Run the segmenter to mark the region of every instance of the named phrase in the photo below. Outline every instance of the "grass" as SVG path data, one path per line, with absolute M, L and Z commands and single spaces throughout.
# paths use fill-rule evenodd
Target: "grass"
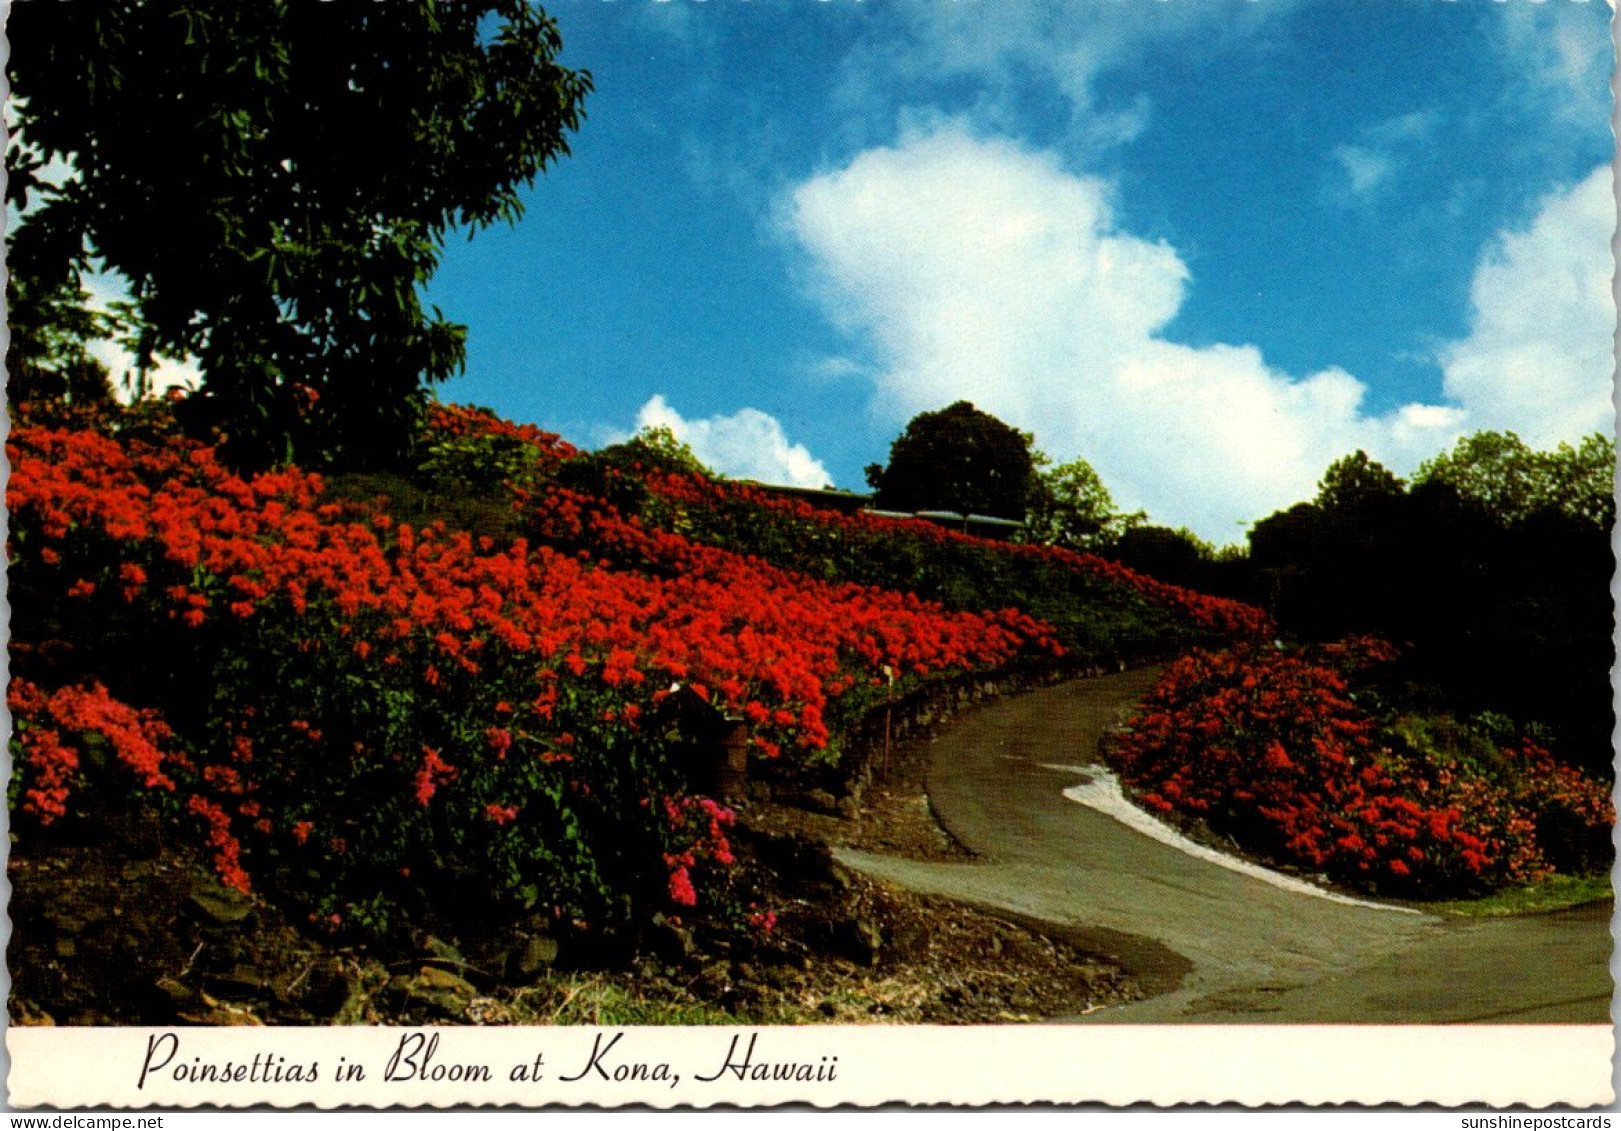
M 1556 875 L 1536 884 L 1504 888 L 1487 896 L 1471 900 L 1440 901 L 1421 905 L 1424 909 L 1438 913 L 1467 917 L 1491 917 L 1546 912 L 1611 898 L 1613 894 L 1610 877 L 1607 873 L 1587 876 Z
M 503 1022 L 536 1025 L 578 1025 L 613 1028 L 635 1026 L 710 1026 L 903 1023 L 915 1019 L 918 1011 L 931 997 L 930 988 L 913 977 L 900 976 L 861 978 L 853 983 L 839 980 L 772 995 L 738 1014 L 698 999 L 675 1000 L 607 975 L 561 974 L 542 985 L 518 991 L 505 1006 Z M 1030 1021 L 1029 1016 L 1006 1014 L 1006 1021 Z
M 683 1003 L 648 998 L 609 978 L 586 976 L 563 977 L 545 986 L 519 992 L 513 1000 L 514 1012 L 530 1015 L 524 1020 L 534 1024 L 612 1027 L 652 1025 L 735 1025 L 743 1023 L 742 1019 L 716 1006 L 703 1003 Z

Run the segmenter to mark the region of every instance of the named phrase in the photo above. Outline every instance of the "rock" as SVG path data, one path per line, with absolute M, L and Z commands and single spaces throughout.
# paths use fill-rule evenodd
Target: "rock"
M 186 912 L 206 923 L 222 925 L 236 925 L 244 923 L 254 912 L 253 903 L 247 895 L 212 881 L 200 881 L 193 884 L 184 905 Z
M 424 943 L 424 948 L 429 955 L 452 965 L 461 966 L 467 964 L 460 950 L 454 945 L 436 936 L 429 936 Z
M 260 972 L 248 966 L 239 964 L 227 971 L 208 975 L 204 981 L 210 993 L 230 999 L 248 999 L 260 997 L 264 989 L 265 981 Z
M 860 807 L 855 798 L 850 795 L 839 799 L 836 805 L 837 815 L 846 820 L 854 821 L 860 817 L 861 813 Z
M 556 940 L 544 935 L 533 935 L 525 939 L 509 953 L 507 964 L 509 975 L 519 980 L 533 981 L 550 969 L 558 958 L 559 946 Z
M 388 985 L 389 995 L 401 1003 L 404 1008 L 415 1007 L 446 1016 L 459 1018 L 477 994 L 475 987 L 457 975 L 437 967 L 423 966 L 415 975 L 396 977 Z
M 287 998 L 317 1016 L 330 1018 L 337 1015 L 351 998 L 357 995 L 359 990 L 358 982 L 335 962 L 322 962 L 312 967 L 299 989 L 287 991 Z
M 836 875 L 837 868 L 828 845 L 798 834 L 761 836 L 754 846 L 761 861 L 769 868 L 778 873 L 784 883 L 803 890 L 823 888 L 831 882 L 846 886 Z
M 28 1001 L 13 998 L 11 1003 L 12 1017 L 15 1024 L 29 1026 L 54 1027 L 57 1023 L 52 1015 Z
M 863 918 L 850 918 L 834 924 L 833 943 L 836 951 L 860 965 L 869 966 L 876 965 L 884 943 L 882 932 L 875 923 Z
M 756 955 L 759 960 L 765 963 L 791 970 L 806 970 L 810 965 L 810 957 L 802 945 L 791 947 L 782 940 L 773 939 L 757 947 Z
M 924 950 L 928 942 L 926 929 L 922 924 L 914 920 L 903 918 L 892 924 L 889 937 L 885 940 L 892 953 L 904 956 L 913 955 Z
M 177 1011 L 191 1007 L 197 1002 L 198 996 L 197 991 L 169 975 L 165 975 L 158 978 L 153 984 L 161 1000 L 165 1000 Z
M 694 946 L 692 935 L 687 929 L 671 922 L 661 915 L 656 915 L 648 934 L 648 941 L 655 954 L 665 962 L 680 962 L 691 956 Z
M 732 987 L 732 970 L 727 962 L 714 962 L 707 964 L 694 981 L 693 988 L 704 998 L 718 998 Z M 747 967 L 739 967 L 739 980 L 743 980 L 741 971 Z
M 182 1020 L 205 1026 L 263 1026 L 264 1022 L 252 1013 L 241 1007 L 218 1003 L 209 1004 L 211 999 L 204 995 L 202 999 L 205 1008 L 179 1014 Z
M 838 815 L 838 802 L 829 791 L 821 789 L 811 789 L 801 795 L 801 801 L 807 807 L 828 815 Z

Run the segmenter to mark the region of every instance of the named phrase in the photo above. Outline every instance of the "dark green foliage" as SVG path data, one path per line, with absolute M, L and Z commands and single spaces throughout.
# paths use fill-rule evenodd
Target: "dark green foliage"
M 1610 480 L 1614 447 L 1598 437 L 1548 453 L 1533 452 L 1511 434 L 1481 433 L 1420 469 L 1411 490 L 1361 453 L 1337 462 L 1325 476 L 1317 503 L 1301 503 L 1256 524 L 1250 536 L 1253 591 L 1291 636 L 1316 641 L 1369 631 L 1408 645 L 1403 672 L 1440 702 L 1472 711 L 1494 710 L 1549 725 L 1558 753 L 1593 772 L 1609 773 L 1613 719 L 1609 673 L 1614 658 L 1609 584 L 1614 568 L 1609 528 L 1614 503 L 1600 498 Z
M 12 260 L 12 283 L 8 295 L 8 321 L 11 333 L 6 358 L 7 399 L 13 404 L 41 400 L 58 400 L 81 406 L 107 402 L 113 396 L 107 368 L 88 353 L 85 342 L 113 334 L 116 320 L 89 308 L 75 272 L 55 281 L 23 273 L 18 262 Z
M 526 0 L 455 3 L 318 4 L 270 0 L 83 0 L 72 5 L 20 4 L 9 15 L 10 77 L 22 142 L 8 150 L 8 201 L 40 198 L 9 243 L 16 279 L 11 296 L 60 295 L 97 259 L 131 282 L 137 363 L 147 367 L 155 354 L 195 354 L 204 374 L 203 394 L 188 401 L 191 427 L 220 432 L 229 458 L 243 467 L 297 459 L 306 465 L 381 466 L 399 461 L 416 433 L 427 383 L 445 378 L 463 365 L 466 329 L 423 307 L 419 291 L 435 270 L 446 231 L 515 220 L 523 210 L 520 189 L 567 149 L 566 134 L 578 126 L 589 77 L 556 64 L 562 41 L 552 20 Z M 68 161 L 78 174 L 54 189 L 34 176 L 50 157 Z M 78 317 L 67 309 L 38 309 L 41 335 Z
M 420 474 L 412 477 L 386 471 L 344 473 L 327 478 L 326 493 L 333 501 L 351 503 L 360 508 L 380 508 L 394 521 L 420 528 L 442 522 L 448 530 L 465 532 L 477 538 L 487 537 L 504 546 L 523 534 L 524 527 L 521 516 L 506 497 L 491 492 L 481 493 L 436 486 L 432 480 Z
M 690 448 L 665 427 L 646 428 L 628 440 L 573 457 L 558 468 L 557 481 L 567 488 L 604 499 L 625 515 L 635 515 L 657 524 L 666 507 L 647 487 L 648 472 L 714 478 L 713 473 L 700 462 Z
M 1104 553 L 1108 557 L 1134 570 L 1159 580 L 1203 591 L 1213 591 L 1221 587 L 1215 583 L 1220 570 L 1214 549 L 1187 530 L 1148 525 L 1135 525 L 1124 531 Z
M 1370 459 L 1363 450 L 1331 463 L 1320 482 L 1316 505 L 1330 511 L 1347 511 L 1370 510 L 1389 500 L 1399 499 L 1404 491 L 1404 483 L 1386 468 Z
M 872 465 L 866 469 L 868 483 L 877 491 L 876 504 L 881 509 L 909 512 L 937 510 L 1023 520 L 1035 486 L 1035 468 L 1029 436 L 976 409 L 971 403 L 961 400 L 942 410 L 918 414 L 892 446 L 888 466 Z

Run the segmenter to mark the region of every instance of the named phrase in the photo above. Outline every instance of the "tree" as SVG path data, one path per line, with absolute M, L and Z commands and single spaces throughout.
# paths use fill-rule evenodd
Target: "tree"
M 1371 460 L 1364 451 L 1358 450 L 1353 455 L 1345 456 L 1331 464 L 1320 481 L 1316 504 L 1325 511 L 1360 510 L 1387 500 L 1399 498 L 1405 493 L 1403 481 L 1380 464 Z
M 1335 462 L 1323 476 L 1316 503 L 1302 503 L 1255 524 L 1250 535 L 1252 583 L 1287 635 L 1321 641 L 1369 631 L 1403 643 L 1401 678 L 1465 711 L 1493 710 L 1548 726 L 1566 760 L 1604 768 L 1610 765 L 1613 693 L 1608 675 L 1614 659 L 1609 585 L 1614 569 L 1606 516 L 1612 514 L 1613 445 L 1599 437 L 1540 454 L 1511 433 L 1479 433 L 1422 466 L 1406 492 L 1397 478 L 1359 452 Z
M 12 404 L 40 400 L 61 400 L 77 405 L 112 401 L 113 391 L 107 367 L 90 354 L 86 342 L 109 336 L 117 327 L 116 319 L 92 308 L 77 280 L 65 281 L 40 293 L 37 281 L 13 272 L 7 306 L 11 335 L 6 361 L 7 392 Z
M 567 149 L 566 134 L 578 128 L 590 76 L 558 65 L 561 37 L 546 13 L 526 0 L 395 0 L 386 4 L 323 4 L 270 0 L 82 0 L 72 5 L 16 5 L 9 15 L 10 70 L 18 136 L 8 150 L 8 202 L 39 198 L 8 243 L 17 286 L 39 295 L 77 294 L 82 274 L 103 266 L 127 279 L 133 295 L 134 347 L 143 370 L 156 354 L 197 356 L 205 381 L 192 418 L 223 433 L 226 455 L 239 465 L 262 465 L 296 457 L 312 463 L 382 464 L 408 450 L 429 383 L 455 373 L 465 360 L 465 329 L 423 308 L 420 290 L 435 270 L 449 228 L 478 229 L 522 215 L 521 189 Z M 54 187 L 39 174 L 52 161 L 66 162 L 73 174 Z
M 1597 434 L 1586 437 L 1576 448 L 1563 442 L 1552 451 L 1535 451 L 1514 432 L 1483 431 L 1461 439 L 1452 450 L 1422 464 L 1415 476 L 1415 486 L 1446 486 L 1460 497 L 1486 510 L 1501 524 L 1521 523 L 1539 514 L 1557 514 L 1605 528 L 1614 522 L 1615 441 Z
M 1033 456 L 1036 472 L 1036 481 L 1026 516 L 1025 540 L 1036 543 L 1094 550 L 1112 544 L 1134 527 L 1146 520 L 1144 512 L 1125 514 L 1116 511 L 1112 497 L 1095 470 L 1082 458 L 1051 467 L 1045 454 L 1037 452 Z
M 1197 588 L 1206 587 L 1218 554 L 1214 547 L 1185 528 L 1174 529 L 1161 526 L 1138 524 L 1126 530 L 1108 552 L 1108 556 L 1137 571 L 1163 581 Z
M 975 408 L 970 402 L 959 401 L 941 410 L 918 414 L 892 445 L 888 466 L 873 464 L 866 469 L 867 482 L 877 491 L 876 503 L 880 508 L 910 512 L 936 510 L 978 514 L 1018 520 L 1025 516 L 1036 478 L 1030 436 Z
M 655 520 L 668 506 L 648 485 L 648 472 L 716 479 L 716 474 L 702 463 L 689 445 L 679 439 L 668 426 L 645 426 L 629 439 L 565 460 L 556 473 L 562 486 L 604 499 L 624 514 Z

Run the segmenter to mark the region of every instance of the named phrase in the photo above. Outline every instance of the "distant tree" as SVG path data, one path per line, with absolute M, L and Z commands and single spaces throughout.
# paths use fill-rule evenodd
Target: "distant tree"
M 115 318 L 92 308 L 77 279 L 62 280 L 53 286 L 14 272 L 6 309 L 11 335 L 6 357 L 7 398 L 14 404 L 40 400 L 62 400 L 78 405 L 111 401 L 113 390 L 108 369 L 88 352 L 87 342 L 111 336 L 118 326 Z
M 1024 538 L 1029 542 L 1085 549 L 1097 549 L 1111 544 L 1123 534 L 1147 518 L 1141 511 L 1125 515 L 1116 510 L 1112 497 L 1095 470 L 1081 457 L 1053 467 L 1045 453 L 1035 452 L 1036 481 L 1029 503 Z
M 1108 552 L 1109 556 L 1137 571 L 1164 581 L 1198 588 L 1202 586 L 1217 558 L 1217 552 L 1212 546 L 1188 530 L 1149 525 L 1134 525 L 1123 533 Z
M 917 415 L 892 445 L 888 466 L 873 464 L 866 469 L 867 482 L 876 490 L 876 503 L 880 508 L 901 511 L 943 510 L 1020 520 L 1025 517 L 1035 485 L 1035 468 L 1030 436 L 975 408 L 970 402 L 959 401 L 941 410 Z
M 1610 578 L 1614 571 L 1608 528 L 1613 511 L 1613 444 L 1598 437 L 1539 454 L 1511 433 L 1479 433 L 1422 466 L 1405 492 L 1397 478 L 1359 452 L 1333 463 L 1322 478 L 1316 503 L 1300 503 L 1255 524 L 1250 534 L 1250 585 L 1290 637 L 1324 640 L 1369 631 L 1403 644 L 1402 679 L 1462 711 L 1494 710 L 1550 727 L 1564 758 L 1605 771 L 1610 764 L 1613 714 Z
M 1363 508 L 1369 504 L 1402 497 L 1404 490 L 1404 482 L 1380 464 L 1371 460 L 1364 451 L 1359 450 L 1332 463 L 1320 481 L 1316 505 L 1326 511 Z
M 650 516 L 661 505 L 656 494 L 647 485 L 647 472 L 658 472 L 715 478 L 715 474 L 701 462 L 689 446 L 677 438 L 667 426 L 647 426 L 627 440 L 565 460 L 558 469 L 557 478 L 562 485 L 607 500 L 623 513 Z
M 1553 513 L 1607 528 L 1614 522 L 1615 441 L 1594 433 L 1575 447 L 1563 442 L 1551 451 L 1536 451 L 1513 432 L 1482 431 L 1459 441 L 1452 450 L 1422 464 L 1414 478 L 1415 485 L 1443 485 L 1452 489 L 1462 499 L 1486 510 L 1501 524 L 1521 523 L 1537 514 Z
M 20 4 L 8 14 L 9 72 L 17 132 L 7 150 L 8 203 L 37 197 L 9 241 L 13 301 L 31 295 L 58 300 L 30 308 L 47 323 L 23 328 L 40 340 L 50 324 L 71 329 L 82 274 L 107 268 L 130 283 L 136 359 L 143 372 L 157 355 L 198 357 L 204 386 L 192 405 L 193 423 L 221 430 L 226 456 L 243 467 L 287 460 L 355 465 L 393 463 L 411 444 L 429 383 L 453 374 L 465 360 L 465 329 L 424 308 L 421 296 L 452 226 L 475 230 L 522 214 L 520 189 L 566 149 L 591 79 L 556 63 L 562 40 L 551 18 L 528 0 L 323 4 L 268 0 L 78 0 L 72 5 Z M 54 161 L 72 170 L 55 185 L 40 174 Z
M 621 467 L 713 478 L 717 475 L 701 461 L 691 447 L 675 435 L 667 425 L 650 425 L 644 427 L 628 440 L 603 448 L 596 456 Z

